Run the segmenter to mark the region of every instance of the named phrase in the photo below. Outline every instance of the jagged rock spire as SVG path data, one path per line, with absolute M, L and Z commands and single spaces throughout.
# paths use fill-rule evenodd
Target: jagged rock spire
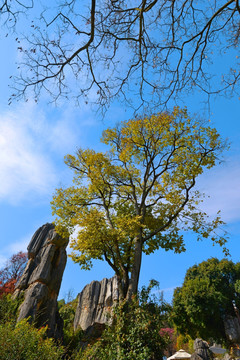
M 48 335 L 57 338 L 61 337 L 61 323 L 57 307 L 57 299 L 67 259 L 66 248 L 69 239 L 64 239 L 56 232 L 53 224 L 47 223 L 38 229 L 33 236 L 28 247 L 28 257 L 29 259 L 23 274 L 18 283 L 13 297 L 17 297 L 24 292 L 24 300 L 20 307 L 18 322 L 24 318 L 29 318 L 29 321 L 33 322 L 37 327 L 48 326 Z

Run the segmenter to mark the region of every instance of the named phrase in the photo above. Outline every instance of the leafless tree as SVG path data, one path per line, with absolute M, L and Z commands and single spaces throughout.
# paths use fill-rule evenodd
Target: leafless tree
M 19 47 L 22 54 L 21 73 L 14 81 L 15 90 L 11 98 L 28 98 L 32 92 L 37 100 L 41 92 L 47 91 L 55 102 L 61 96 L 75 98 L 77 102 L 82 99 L 95 103 L 104 110 L 113 100 L 124 101 L 136 111 L 145 106 L 153 108 L 166 105 L 170 99 L 176 99 L 182 94 L 197 89 L 202 91 L 208 96 L 222 92 L 230 94 L 237 91 L 240 77 L 238 51 L 240 31 L 240 7 L 239 0 L 126 0 L 89 0 L 83 2 L 79 0 L 63 0 L 58 8 L 43 11 L 39 22 L 34 23 L 33 34 L 27 37 L 27 45 Z M 223 65 L 220 71 L 216 71 L 219 56 L 224 57 Z
M 18 16 L 20 13 L 24 13 L 27 9 L 33 8 L 34 2 L 33 4 L 33 0 L 17 1 L 19 0 L 0 0 L 0 23 L 5 25 L 8 27 L 6 28 L 11 28 L 15 26 Z

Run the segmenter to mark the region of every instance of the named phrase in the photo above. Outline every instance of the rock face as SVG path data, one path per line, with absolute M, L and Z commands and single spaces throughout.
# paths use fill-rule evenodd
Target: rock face
M 61 338 L 61 321 L 57 307 L 57 299 L 67 258 L 66 247 L 68 243 L 68 239 L 64 239 L 57 234 L 53 224 L 47 223 L 38 229 L 33 236 L 28 247 L 28 262 L 23 274 L 18 283 L 13 297 L 17 297 L 24 292 L 24 300 L 20 307 L 18 321 L 30 317 L 30 321 L 34 323 L 38 327 L 48 325 L 48 335 L 57 338 Z
M 209 347 L 206 341 L 201 340 L 203 339 L 197 338 L 194 342 L 194 348 L 195 352 L 192 354 L 191 359 L 192 360 L 210 360 L 211 358 L 210 354 Z
M 81 293 L 79 293 L 78 298 L 78 304 L 75 316 L 74 323 L 74 329 L 82 328 L 84 330 L 88 329 L 91 326 L 96 323 L 102 324 L 106 324 L 109 320 L 108 315 L 110 311 L 113 304 L 119 299 L 119 295 L 117 281 L 118 278 L 114 277 L 110 279 L 105 278 L 101 281 L 93 281 L 89 284 L 85 286 Z
M 227 316 L 224 320 L 224 324 L 225 332 L 226 336 L 231 343 L 234 344 L 240 344 L 240 326 L 239 321 L 237 317 L 229 316 Z

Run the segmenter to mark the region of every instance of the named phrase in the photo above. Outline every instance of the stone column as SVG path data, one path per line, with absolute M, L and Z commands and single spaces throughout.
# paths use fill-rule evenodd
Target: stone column
M 18 283 L 13 296 L 17 297 L 24 293 L 24 300 L 20 307 L 19 316 L 17 322 L 25 318 L 29 318 L 29 321 L 34 323 L 36 327 L 48 326 L 47 334 L 51 337 L 58 338 L 62 337 L 62 325 L 57 306 L 57 299 L 67 259 L 66 249 L 69 239 L 64 239 L 56 233 L 54 225 L 47 223 L 38 229 L 33 236 L 28 247 L 28 262 L 23 274 Z

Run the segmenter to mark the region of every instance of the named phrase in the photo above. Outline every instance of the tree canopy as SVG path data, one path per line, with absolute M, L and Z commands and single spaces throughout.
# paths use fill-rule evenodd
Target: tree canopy
M 215 130 L 200 121 L 190 118 L 186 109 L 175 108 L 172 113 L 165 112 L 147 117 L 124 121 L 114 128 L 110 128 L 103 132 L 102 142 L 108 145 L 109 152 L 96 152 L 92 149 L 79 149 L 75 155 L 67 155 L 65 161 L 68 167 L 74 170 L 73 185 L 65 189 L 61 188 L 57 189 L 52 202 L 53 214 L 57 215 L 56 223 L 59 227 L 66 228 L 71 232 L 78 230 L 78 234 L 71 244 L 73 250 L 72 259 L 88 270 L 92 264 L 92 259 L 106 260 L 118 277 L 123 297 L 137 292 L 142 253 L 149 254 L 160 248 L 177 252 L 185 251 L 183 230 L 191 230 L 198 234 L 198 238 L 211 237 L 212 241 L 224 245 L 226 240 L 215 232 L 221 222 L 219 215 L 211 221 L 203 211 L 198 209 L 198 205 L 201 200 L 201 194 L 194 189 L 197 177 L 203 173 L 204 168 L 210 168 L 214 166 L 220 154 L 226 145 Z
M 33 17 L 26 39 L 18 46 L 21 54 L 20 74 L 13 81 L 14 90 L 11 99 L 32 96 L 31 89 L 37 100 L 41 91 L 47 91 L 55 101 L 61 96 L 94 102 L 104 109 L 115 99 L 126 102 L 137 111 L 141 107 L 153 107 L 167 104 L 170 98 L 174 99 L 195 88 L 209 95 L 224 92 L 230 94 L 239 90 L 239 26 L 240 6 L 238 0 L 212 0 L 208 1 L 188 0 L 141 0 L 71 1 L 61 0 L 58 5 L 43 1 L 44 9 L 38 19 Z M 8 22 L 14 20 L 21 9 L 25 12 L 27 7 L 33 7 L 33 1 L 28 0 L 23 2 L 6 0 L 2 4 L 0 14 Z M 220 69 L 216 71 L 216 65 L 219 58 L 224 59 Z
M 203 262 L 188 269 L 182 287 L 177 288 L 174 293 L 173 302 L 173 319 L 179 332 L 183 334 L 189 334 L 192 338 L 201 337 L 207 340 L 211 338 L 222 343 L 227 341 L 224 329 L 224 320 L 227 315 L 236 316 L 233 305 L 240 307 L 239 291 L 240 275 L 240 263 L 235 264 L 231 261 L 224 259 L 220 261 L 214 257 Z

